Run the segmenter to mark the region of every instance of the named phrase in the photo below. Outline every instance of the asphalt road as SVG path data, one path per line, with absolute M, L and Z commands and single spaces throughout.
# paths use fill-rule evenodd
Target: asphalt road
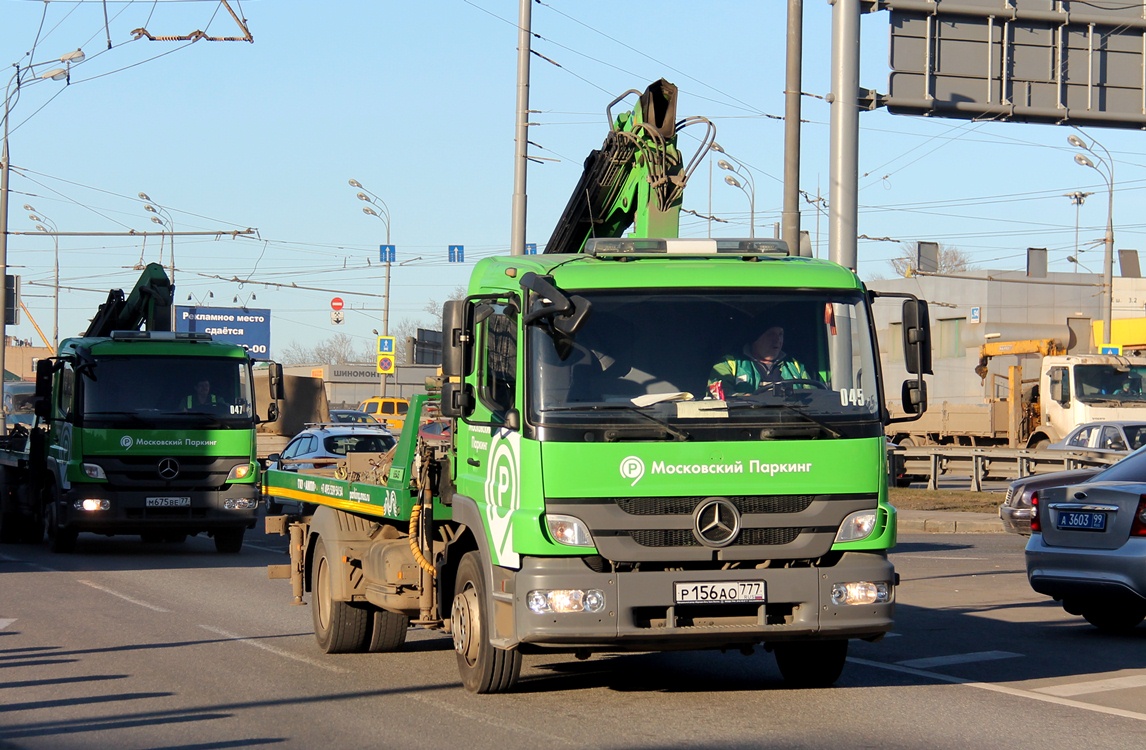
M 406 651 L 387 655 L 323 656 L 312 642 L 309 607 L 292 607 L 287 582 L 267 580 L 265 565 L 284 561 L 284 539 L 254 535 L 239 556 L 218 555 L 209 540 L 194 538 L 182 545 L 144 545 L 136 539 L 81 535 L 77 555 L 53 555 L 39 547 L 0 545 L 0 749 L 348 747 L 504 749 L 550 747 L 637 748 L 1040 748 L 1137 748 L 1146 743 L 1146 624 L 1127 637 L 1104 636 L 1028 588 L 1022 560 L 1023 538 L 1007 534 L 904 534 L 892 557 L 901 576 L 895 631 L 878 644 L 854 643 L 842 679 L 832 690 L 786 690 L 770 654 L 687 653 L 596 656 L 584 662 L 564 656 L 527 656 L 518 692 L 494 696 L 469 695 L 460 686 L 448 637 L 412 630 Z

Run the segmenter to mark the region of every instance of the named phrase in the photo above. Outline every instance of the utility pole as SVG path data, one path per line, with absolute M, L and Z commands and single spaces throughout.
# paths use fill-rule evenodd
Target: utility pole
M 781 236 L 789 246 L 789 252 L 800 253 L 800 220 L 799 197 L 801 123 L 802 53 L 802 26 L 803 0 L 788 0 L 785 100 L 784 161 L 783 203 L 781 219 Z
M 531 0 L 519 0 L 516 115 L 514 164 L 514 183 L 511 214 L 511 232 L 510 255 L 525 255 L 527 204 L 528 129 L 531 38 Z

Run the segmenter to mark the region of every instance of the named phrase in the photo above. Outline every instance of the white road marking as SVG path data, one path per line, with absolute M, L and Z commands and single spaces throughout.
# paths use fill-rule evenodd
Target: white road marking
M 0 618 L 0 631 L 6 628 L 10 625 L 17 621 L 15 618 Z
M 952 665 L 1019 657 L 1023 654 L 1004 651 L 984 651 L 908 660 L 896 662 L 902 666 L 924 669 Z
M 1036 692 L 1063 697 L 1116 690 L 1136 688 L 1146 686 L 1146 675 L 1133 675 L 1128 676 L 1053 686 L 1035 689 Z
M 168 613 L 170 610 L 131 597 L 87 580 L 79 580 L 78 582 L 103 592 L 114 596 L 129 602 L 160 613 Z
M 1053 704 L 1068 707 L 1142 721 L 1146 721 L 1146 714 L 1117 708 L 1098 705 L 1006 686 L 972 681 L 966 679 L 899 665 L 883 663 L 849 656 L 847 661 L 869 667 L 903 673 L 938 681 L 970 687 Z
M 329 663 L 307 657 L 268 645 L 258 640 L 242 636 L 215 627 L 199 624 L 200 628 L 240 643 L 258 648 L 276 655 L 304 663 L 337 673 L 347 673 L 347 670 Z
M 918 555 L 913 555 L 912 559 L 916 560 L 921 559 L 932 560 L 955 561 L 965 561 L 970 560 L 979 561 L 989 559 L 987 558 L 975 557 L 953 556 Z

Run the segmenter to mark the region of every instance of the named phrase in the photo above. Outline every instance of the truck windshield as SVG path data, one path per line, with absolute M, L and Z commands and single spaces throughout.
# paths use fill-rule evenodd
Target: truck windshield
M 241 360 L 221 358 L 136 356 L 97 356 L 92 377 L 81 378 L 83 418 L 86 425 L 152 426 L 156 427 L 197 425 L 218 427 L 249 428 L 252 420 L 252 392 L 247 363 Z
M 600 439 L 626 439 L 626 429 L 634 439 L 702 440 L 761 439 L 766 431 L 777 436 L 808 439 L 881 435 L 876 357 L 867 307 L 860 292 L 811 291 L 797 293 L 757 289 L 647 292 L 577 292 L 591 303 L 591 313 L 572 337 L 563 336 L 551 326 L 539 325 L 528 329 L 528 421 L 539 430 L 572 430 L 569 439 L 586 439 L 585 430 L 605 430 Z M 562 439 L 557 431 L 546 438 Z
M 1080 401 L 1108 403 L 1112 401 L 1146 405 L 1146 396 L 1143 392 L 1143 381 L 1146 376 L 1146 365 L 1117 366 L 1106 364 L 1080 364 L 1075 367 L 1075 394 Z

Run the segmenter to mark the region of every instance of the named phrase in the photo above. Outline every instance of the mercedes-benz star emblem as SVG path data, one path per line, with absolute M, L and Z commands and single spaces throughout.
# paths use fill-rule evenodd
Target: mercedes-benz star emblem
M 699 505 L 694 515 L 694 532 L 700 543 L 713 547 L 723 547 L 733 542 L 740 531 L 740 514 L 732 502 L 724 498 L 710 498 Z
M 158 464 L 158 475 L 165 480 L 173 480 L 178 476 L 180 469 L 178 462 L 172 458 L 163 458 Z

